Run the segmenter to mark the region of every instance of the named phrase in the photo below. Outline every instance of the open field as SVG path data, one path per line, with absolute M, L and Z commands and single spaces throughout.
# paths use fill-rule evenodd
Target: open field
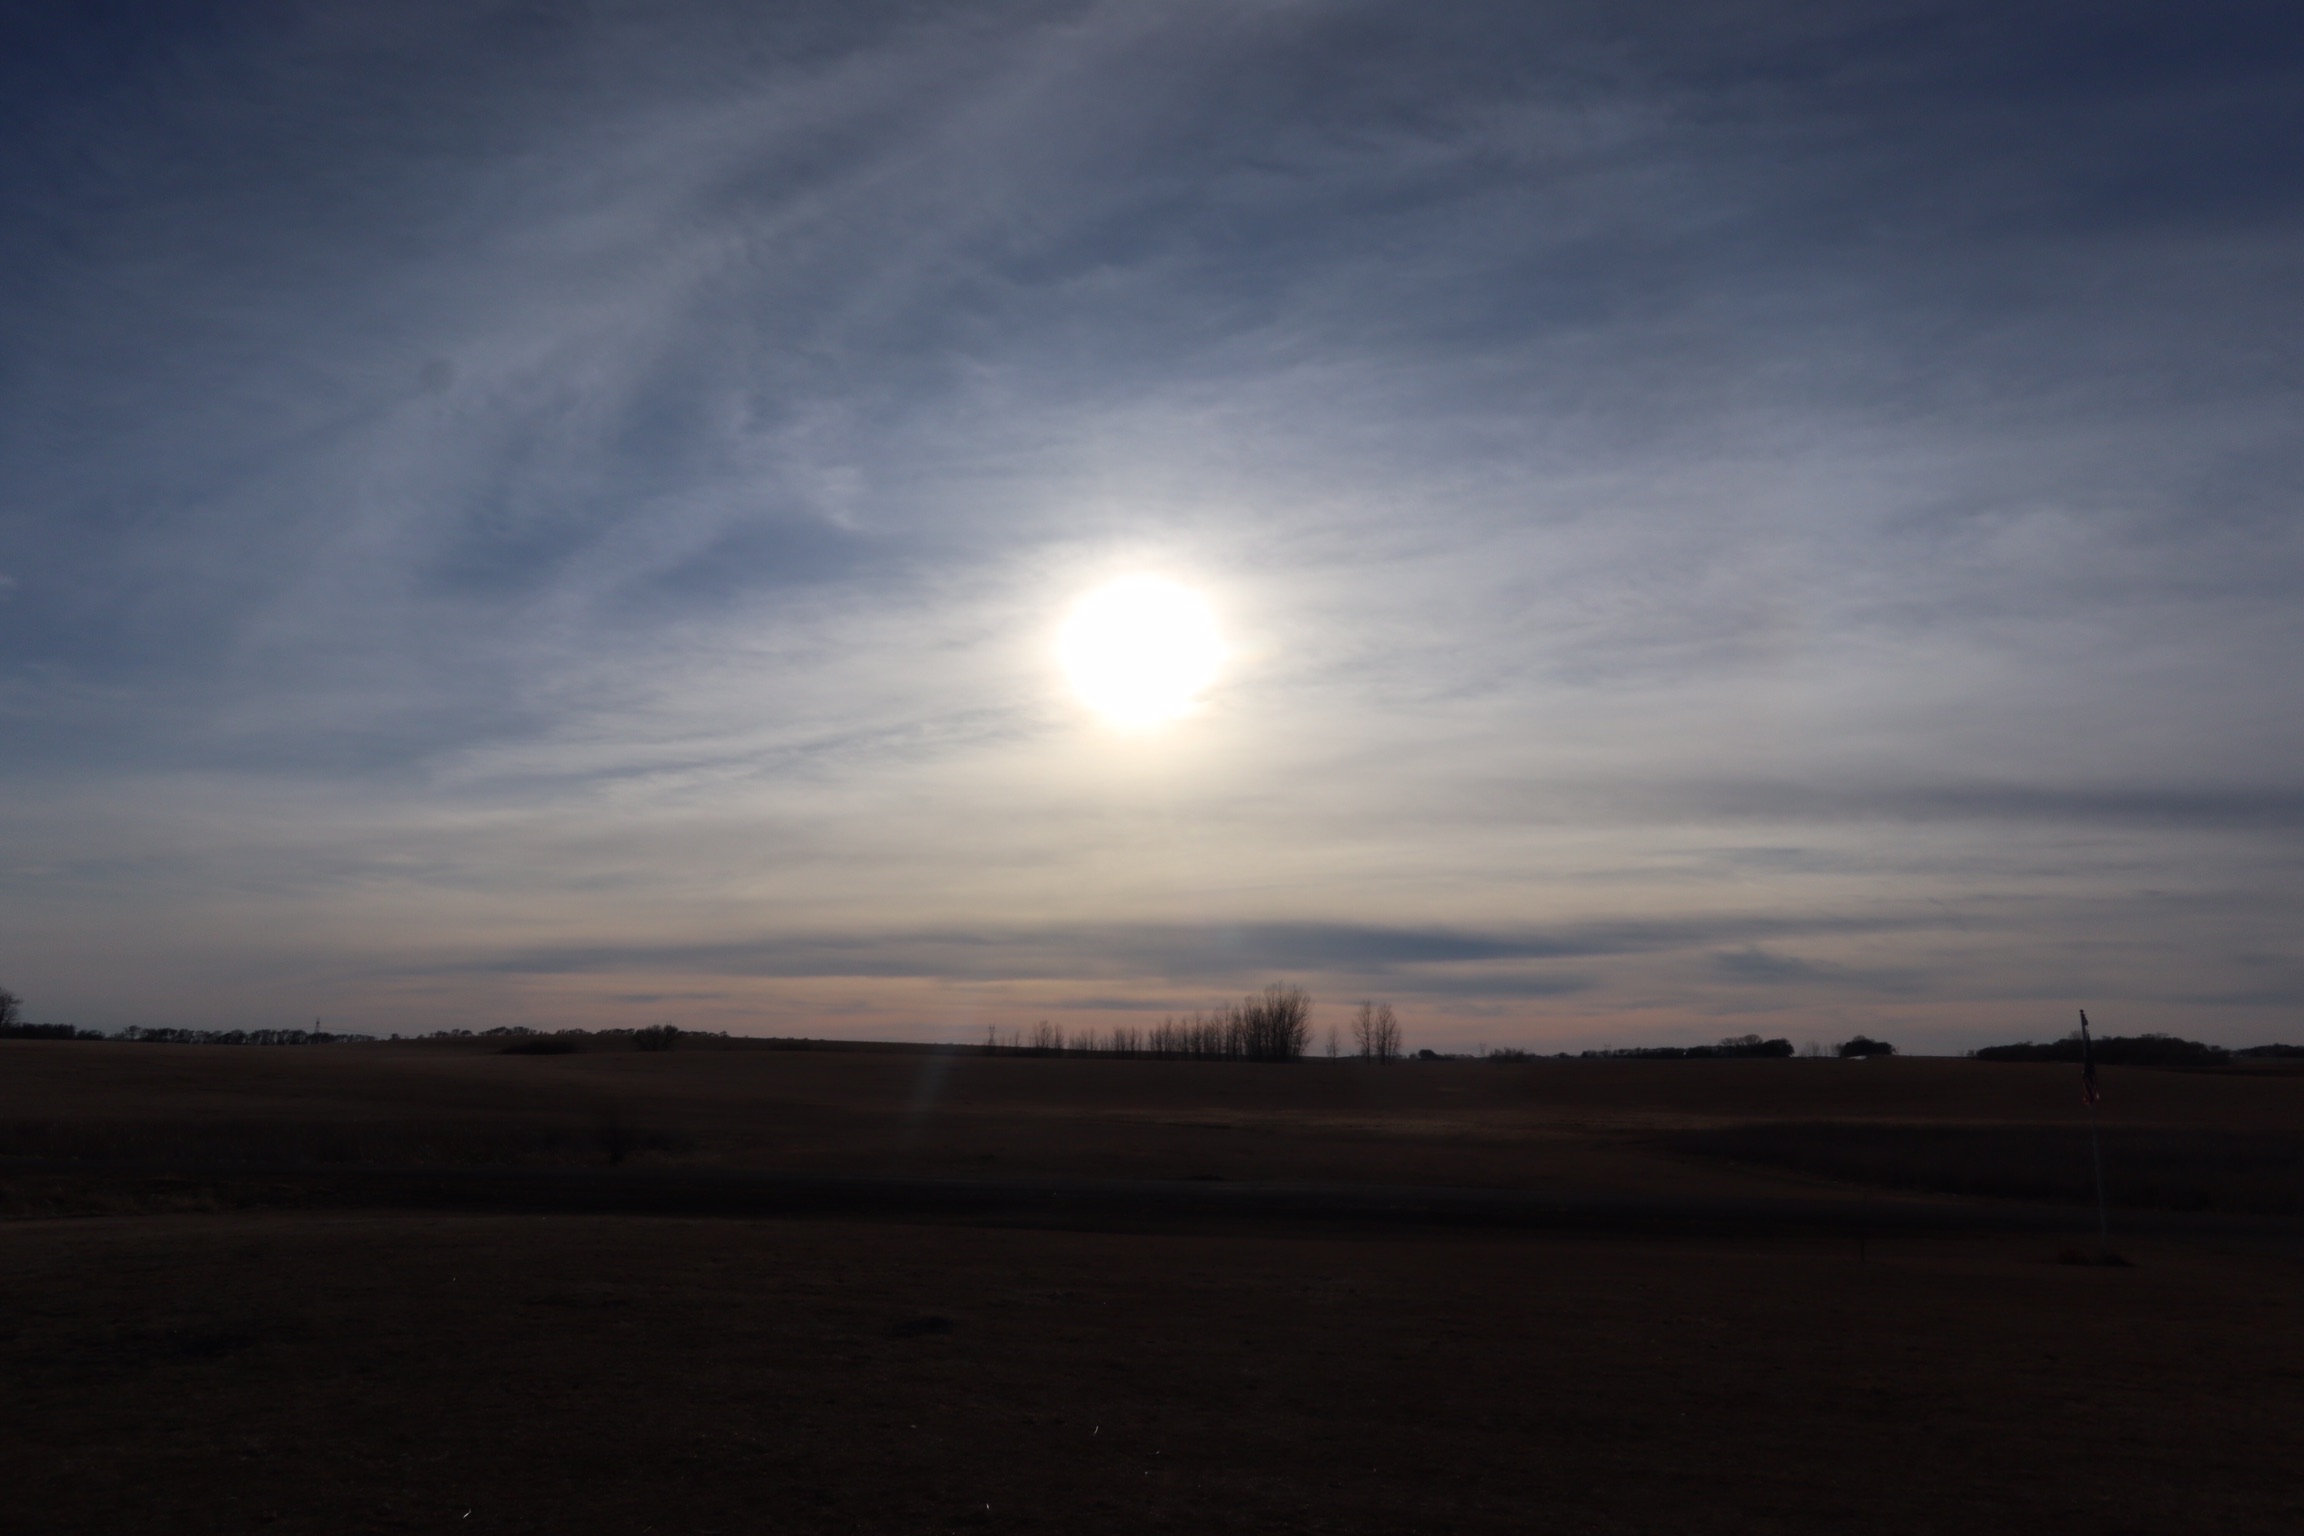
M 14 1220 L 0 1226 L 0 1471 L 24 1528 L 48 1531 L 1978 1531 L 2287 1531 L 2304 1527 L 2303 1225 L 2281 1211 L 2304 1128 L 2304 1075 L 2107 1071 L 2104 1133 L 2127 1269 L 2056 1262 L 2093 1228 L 2088 1211 L 2035 1205 L 2086 1173 L 2085 1130 L 2070 1069 L 1948 1061 L 1420 1063 L 1389 1068 L 711 1050 L 519 1057 L 463 1047 L 223 1048 L 0 1044 L 0 1175 Z M 648 1214 L 649 1190 L 773 1187 L 1183 1190 L 1175 1205 L 885 1205 L 766 1219 Z M 1517 1219 L 1509 1202 L 1557 1200 L 1716 1214 L 1595 1231 Z M 424 1209 L 423 1169 L 552 1181 Z M 626 1214 L 542 1214 L 532 1189 L 616 1188 Z M 1473 1228 L 1431 1220 L 1418 1191 L 1505 1212 Z M 1816 1218 L 1739 1224 L 1755 1209 Z
M 1807 1194 L 1831 1179 L 1928 1190 L 1927 1165 L 1975 1145 L 1998 1159 L 2018 1136 L 2040 1169 L 2017 1195 L 2070 1194 L 2086 1173 L 2085 1120 L 2070 1067 L 1932 1060 L 1292 1064 L 727 1050 L 518 1056 L 463 1045 L 253 1049 L 0 1041 L 0 1158 L 60 1164 L 129 1159 L 195 1166 L 329 1164 L 742 1169 L 786 1174 L 1374 1183 L 1686 1196 Z M 2198 1149 L 2243 1140 L 2261 1162 L 2304 1147 L 2304 1073 L 2260 1067 L 2228 1072 L 2107 1071 L 2102 1115 L 2116 1198 L 2153 1202 L 2153 1183 L 2122 1166 L 2124 1137 Z M 1871 1151 L 1836 1158 L 1828 1154 L 1832 1127 L 1858 1127 Z M 1905 1168 L 1874 1146 L 1883 1134 L 1903 1136 Z M 2176 1208 L 2223 1209 L 2214 1186 Z

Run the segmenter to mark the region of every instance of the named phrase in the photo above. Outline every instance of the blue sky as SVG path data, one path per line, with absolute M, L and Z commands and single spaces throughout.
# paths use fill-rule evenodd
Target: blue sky
M 376 1030 L 562 1022 L 957 1039 L 1046 1018 L 1109 1025 L 1293 978 L 1327 1007 L 1390 997 L 1420 1044 L 1582 1045 L 1864 1031 L 1939 1050 L 2099 1023 L 2241 1042 L 2304 1034 L 2299 655 L 2304 25 L 2280 5 L 1411 6 L 1231 4 L 31 6 L 0 30 L 0 976 L 42 1016 L 94 1025 L 330 1023 Z M 1235 654 L 1201 712 L 1154 736 L 1116 736 L 1065 691 L 1052 637 L 1082 591 L 1142 571 L 1205 591 Z

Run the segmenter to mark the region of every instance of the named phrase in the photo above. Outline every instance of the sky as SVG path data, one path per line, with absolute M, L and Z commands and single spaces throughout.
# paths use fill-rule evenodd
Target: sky
M 637 1027 L 962 1041 L 1040 1021 L 1107 1030 L 1296 981 L 1323 1029 L 1363 997 L 1394 1002 L 1411 1047 L 1548 1049 L 1870 1034 L 1930 1052 L 2097 1027 L 2241 1043 L 2304 1038 L 2304 432 L 2304 17 L 2288 4 L 1364 4 L 1322 0 L 981 4 L 75 3 L 15 6 L 0 29 L 0 971 L 32 1017 L 99 1027 Z M 1202 593 L 1229 655 L 1193 712 L 1156 730 L 1119 730 L 1084 706 L 1056 661 L 1057 629 L 1085 592 L 1147 574 Z

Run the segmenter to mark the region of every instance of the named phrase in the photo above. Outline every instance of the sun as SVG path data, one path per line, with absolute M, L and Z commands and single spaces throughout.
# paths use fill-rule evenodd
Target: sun
M 1072 609 L 1059 634 L 1059 653 L 1065 672 L 1083 700 L 1110 723 L 1125 729 L 1148 729 L 1174 720 L 1193 710 L 1200 695 L 1215 679 L 1225 658 L 1225 649 L 1210 606 L 1197 592 L 1160 576 L 1138 575 L 1117 580 L 1087 595 Z

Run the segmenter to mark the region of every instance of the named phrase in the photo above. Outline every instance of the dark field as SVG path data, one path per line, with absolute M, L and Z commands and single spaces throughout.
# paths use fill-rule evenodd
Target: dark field
M 2032 1203 L 2086 1194 L 2086 1128 L 2069 1068 L 1940 1061 L 1451 1063 L 1364 1067 L 725 1051 L 514 1056 L 432 1047 L 223 1048 L 0 1044 L 0 1361 L 0 1464 L 12 1528 L 45 1531 L 2291 1531 L 2304 1528 L 2304 1343 L 2296 1205 L 2304 1075 L 2107 1071 L 2104 1135 L 2122 1269 L 2057 1261 L 2093 1252 L 2093 1211 Z M 806 1215 L 649 1215 L 651 1207 L 760 1209 L 757 1189 L 807 1192 Z M 998 1199 L 878 1205 L 857 1191 L 956 1187 Z M 1462 1194 L 1479 1221 L 1435 1220 L 1433 1189 Z M 626 1214 L 566 1214 L 603 1187 Z M 1097 1204 L 1105 1183 L 1166 1196 Z

